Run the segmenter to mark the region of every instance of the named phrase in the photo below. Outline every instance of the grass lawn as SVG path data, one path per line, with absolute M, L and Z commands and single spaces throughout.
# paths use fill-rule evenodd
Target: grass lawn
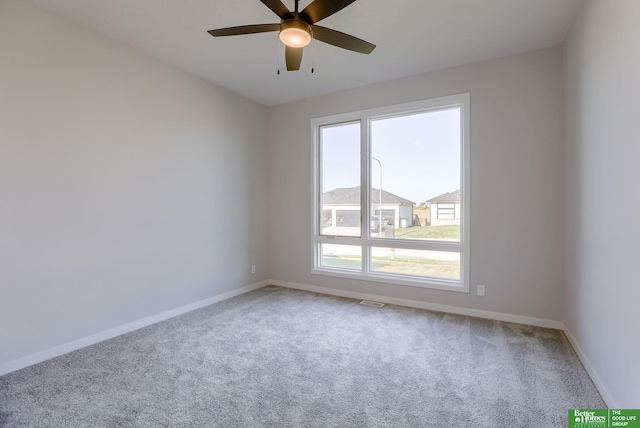
M 384 272 L 402 274 L 440 278 L 459 279 L 460 275 L 460 266 L 459 261 L 447 260 L 422 259 L 400 258 L 396 259 L 386 258 L 373 258 L 373 270 L 380 272 Z
M 457 225 L 452 225 L 450 226 L 427 226 L 421 227 L 417 226 L 413 226 L 405 228 L 399 228 L 395 229 L 395 237 L 403 239 L 425 239 L 448 240 L 454 240 L 458 241 L 460 238 L 460 227 Z

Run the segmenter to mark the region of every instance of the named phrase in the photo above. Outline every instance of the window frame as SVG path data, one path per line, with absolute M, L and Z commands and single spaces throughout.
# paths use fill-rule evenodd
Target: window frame
M 312 160 L 311 194 L 312 214 L 311 231 L 312 253 L 311 273 L 314 274 L 400 285 L 469 293 L 470 248 L 470 93 L 460 94 L 389 106 L 316 118 L 311 120 Z M 375 120 L 448 109 L 449 108 L 460 108 L 460 144 L 460 190 L 461 194 L 460 213 L 460 241 L 414 240 L 391 239 L 369 236 L 370 221 L 364 221 L 372 215 L 370 190 L 371 188 L 371 122 Z M 325 126 L 335 126 L 350 123 L 360 123 L 360 173 L 361 229 L 360 236 L 336 236 L 322 235 L 320 217 L 322 209 L 320 202 L 322 177 L 320 168 L 321 152 L 320 129 Z M 372 272 L 371 267 L 371 249 L 375 247 L 380 247 L 453 252 L 460 254 L 460 280 L 453 280 L 431 277 L 421 277 L 402 274 Z M 321 261 L 321 244 L 353 245 L 361 247 L 361 270 L 356 270 L 322 266 Z

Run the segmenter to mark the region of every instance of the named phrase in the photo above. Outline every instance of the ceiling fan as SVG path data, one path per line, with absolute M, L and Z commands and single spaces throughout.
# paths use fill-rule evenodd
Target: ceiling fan
M 288 71 L 299 70 L 302 58 L 303 48 L 311 42 L 312 38 L 341 48 L 361 53 L 368 54 L 377 46 L 351 35 L 315 24 L 351 4 L 357 0 L 315 0 L 300 12 L 298 10 L 298 4 L 299 0 L 295 0 L 295 8 L 292 13 L 280 0 L 259 0 L 282 19 L 280 23 L 247 25 L 215 29 L 207 32 L 216 37 L 279 31 L 279 38 L 285 45 L 286 66 Z

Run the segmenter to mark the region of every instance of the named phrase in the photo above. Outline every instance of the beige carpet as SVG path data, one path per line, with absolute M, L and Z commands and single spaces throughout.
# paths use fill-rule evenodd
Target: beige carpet
M 365 307 L 352 300 L 275 287 L 267 287 L 4 376 L 0 378 L 0 426 L 15 427 L 187 427 L 566 427 L 568 408 L 605 408 L 605 404 L 561 331 L 393 306 L 379 308 Z

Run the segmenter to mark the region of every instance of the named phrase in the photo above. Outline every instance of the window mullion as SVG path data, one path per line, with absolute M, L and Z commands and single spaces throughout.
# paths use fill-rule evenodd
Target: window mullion
M 361 223 L 362 266 L 362 272 L 367 273 L 370 269 L 370 253 L 368 243 L 370 224 L 371 224 L 370 217 L 370 194 L 369 190 L 370 186 L 370 152 L 369 154 L 370 146 L 370 133 L 369 120 L 365 115 L 360 118 L 361 128 L 361 214 L 362 218 Z

